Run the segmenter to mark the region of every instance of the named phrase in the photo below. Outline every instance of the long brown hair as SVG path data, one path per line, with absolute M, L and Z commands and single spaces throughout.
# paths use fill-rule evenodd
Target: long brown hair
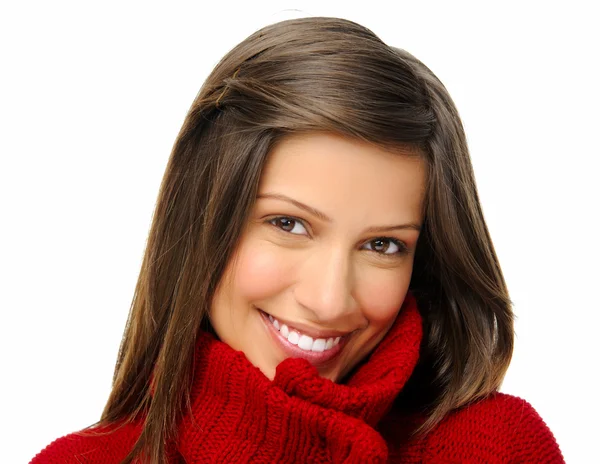
M 263 164 L 272 146 L 288 134 L 309 131 L 330 131 L 387 147 L 413 147 L 428 165 L 425 219 L 417 248 L 410 288 L 415 295 L 424 321 L 424 335 L 418 367 L 398 400 L 429 417 L 418 433 L 430 431 L 449 411 L 492 393 L 500 385 L 510 361 L 513 345 L 513 314 L 505 282 L 482 213 L 462 124 L 456 109 L 444 86 L 427 67 L 407 52 L 386 45 L 368 29 L 353 22 L 335 18 L 312 17 L 285 21 L 260 29 L 230 51 L 211 72 L 194 101 L 175 142 L 160 189 L 142 265 L 116 365 L 113 384 L 100 424 L 143 419 L 143 432 L 125 463 L 140 455 L 150 463 L 164 463 L 166 444 L 175 437 L 177 421 L 190 406 L 189 389 L 192 377 L 193 349 L 199 330 L 210 330 L 207 316 L 213 294 L 243 230 L 256 195 Z

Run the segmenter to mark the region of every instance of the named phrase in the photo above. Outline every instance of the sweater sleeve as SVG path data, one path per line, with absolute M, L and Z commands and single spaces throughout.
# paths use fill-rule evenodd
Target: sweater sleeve
M 460 462 L 511 463 L 525 463 L 564 464 L 564 459 L 553 434 L 536 410 L 526 401 L 517 397 L 501 393 L 496 393 L 485 399 L 451 413 L 428 437 L 425 445 L 423 463 Z
M 133 447 L 141 432 L 141 424 L 127 423 L 119 426 L 115 425 L 83 430 L 67 435 L 52 442 L 31 460 L 29 464 L 117 464 L 122 461 Z

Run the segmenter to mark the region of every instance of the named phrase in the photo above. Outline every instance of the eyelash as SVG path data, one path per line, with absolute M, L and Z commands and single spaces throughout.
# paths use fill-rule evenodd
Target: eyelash
M 398 247 L 398 251 L 394 253 L 389 254 L 381 252 L 374 250 L 366 250 L 368 251 L 372 251 L 379 256 L 386 258 L 392 258 L 402 256 L 408 253 L 408 249 L 406 245 L 398 239 L 391 237 L 376 237 L 366 242 L 369 243 L 379 240 L 389 241 L 389 242 L 394 244 Z M 279 230 L 285 233 L 295 235 L 301 235 L 299 234 L 294 234 L 281 228 L 277 226 L 277 221 L 284 219 L 300 223 L 306 230 L 306 227 L 303 220 L 290 216 L 279 216 L 268 219 L 267 222 L 275 227 Z

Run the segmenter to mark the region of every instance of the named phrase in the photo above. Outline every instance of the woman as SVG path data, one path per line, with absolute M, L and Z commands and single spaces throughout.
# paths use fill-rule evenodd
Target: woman
M 369 30 L 350 21 L 332 18 L 307 18 L 282 22 L 260 29 L 228 53 L 214 69 L 192 105 L 175 144 L 164 177 L 131 311 L 116 366 L 112 391 L 99 424 L 55 441 L 33 459 L 33 463 L 226 462 L 531 462 L 564 463 L 552 432 L 526 401 L 497 392 L 509 364 L 513 346 L 513 317 L 509 296 L 481 210 L 463 129 L 457 112 L 445 88 L 426 66 L 404 51 L 387 46 Z

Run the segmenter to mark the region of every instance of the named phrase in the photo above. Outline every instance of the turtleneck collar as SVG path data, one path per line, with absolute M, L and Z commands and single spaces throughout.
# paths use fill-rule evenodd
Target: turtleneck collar
M 387 457 L 387 449 L 384 439 L 373 429 L 386 413 L 412 373 L 418 360 L 422 331 L 422 321 L 413 295 L 409 292 L 393 325 L 379 345 L 342 385 L 320 376 L 316 368 L 304 359 L 288 358 L 277 366 L 274 380 L 270 380 L 240 352 L 233 349 L 206 332 L 200 334 L 196 348 L 194 377 L 191 392 L 193 414 L 184 416 L 179 429 L 178 449 L 187 462 L 248 462 L 256 458 L 256 462 L 342 462 L 384 462 Z

